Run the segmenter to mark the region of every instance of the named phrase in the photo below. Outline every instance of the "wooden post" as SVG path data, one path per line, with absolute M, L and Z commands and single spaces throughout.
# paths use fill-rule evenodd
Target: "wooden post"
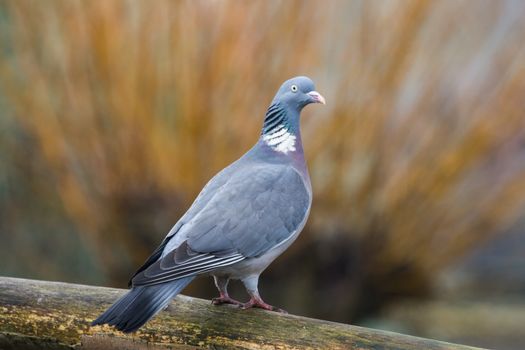
M 242 310 L 230 305 L 214 306 L 208 301 L 180 295 L 163 311 L 133 335 L 126 335 L 107 326 L 89 327 L 90 322 L 126 291 L 124 290 L 64 283 L 0 277 L 0 349 L 197 349 L 201 348 L 224 349 L 475 349 L 469 347 L 376 330 L 296 316 L 279 314 L 256 309 Z

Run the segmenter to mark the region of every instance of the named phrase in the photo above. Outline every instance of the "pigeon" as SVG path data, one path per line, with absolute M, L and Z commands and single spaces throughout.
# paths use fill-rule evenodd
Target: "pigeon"
M 129 283 L 130 290 L 94 321 L 92 325 L 108 324 L 125 333 L 134 332 L 160 311 L 197 276 L 212 276 L 220 296 L 212 300 L 213 304 L 234 304 L 246 309 L 255 307 L 273 311 L 284 311 L 264 302 L 258 291 L 259 276 L 273 260 L 286 250 L 296 239 L 306 223 L 312 203 L 312 189 L 303 150 L 300 129 L 300 113 L 305 106 L 312 103 L 326 104 L 324 97 L 316 91 L 313 81 L 304 75 L 287 80 L 282 84 L 267 110 L 259 140 L 247 153 L 218 173 L 207 183 L 188 210 L 173 227 L 158 247 L 132 277 Z M 232 279 L 242 281 L 250 298 L 248 302 L 242 303 L 230 297 L 227 290 L 228 282 Z

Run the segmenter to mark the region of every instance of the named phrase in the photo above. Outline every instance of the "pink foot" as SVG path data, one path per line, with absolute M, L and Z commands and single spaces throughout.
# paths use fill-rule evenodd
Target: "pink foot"
M 241 309 L 258 308 L 264 309 L 266 310 L 278 312 L 286 314 L 288 313 L 285 310 L 275 307 L 266 303 L 261 299 L 259 299 L 251 298 L 248 302 L 241 305 Z
M 231 298 L 226 294 L 220 293 L 220 296 L 212 299 L 212 304 L 216 305 L 227 304 L 239 305 L 243 305 L 243 303 Z

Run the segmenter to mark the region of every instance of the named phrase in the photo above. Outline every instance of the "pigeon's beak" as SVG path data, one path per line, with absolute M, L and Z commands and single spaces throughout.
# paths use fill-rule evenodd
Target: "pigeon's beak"
M 313 102 L 318 103 L 320 103 L 324 105 L 326 104 L 325 98 L 319 93 L 316 91 L 312 91 L 308 93 L 307 93 L 313 100 Z

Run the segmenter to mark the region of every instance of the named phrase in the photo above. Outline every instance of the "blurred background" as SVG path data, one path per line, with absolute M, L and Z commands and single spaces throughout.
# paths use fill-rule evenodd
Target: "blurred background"
M 0 8 L 0 275 L 122 287 L 192 202 L 206 181 L 256 143 L 266 108 L 282 82 L 294 75 L 309 75 L 329 104 L 306 108 L 302 116 L 303 137 L 314 190 L 314 201 L 309 222 L 297 242 L 263 274 L 260 289 L 265 300 L 295 314 L 403 332 L 420 336 L 501 349 L 519 349 L 525 344 L 525 37 L 525 1 L 116 1 L 58 1 L 2 0 Z M 184 293 L 208 299 L 216 294 L 211 280 L 202 279 L 191 285 Z M 237 283 L 233 295 L 243 300 L 248 299 Z

